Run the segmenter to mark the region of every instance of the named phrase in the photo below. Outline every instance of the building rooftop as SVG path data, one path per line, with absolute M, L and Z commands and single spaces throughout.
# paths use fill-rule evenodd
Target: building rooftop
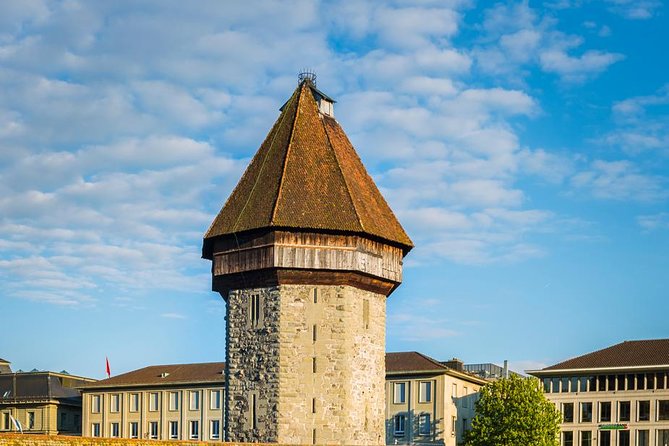
M 168 365 L 160 365 L 150 366 L 82 386 L 82 390 L 94 388 L 154 385 L 165 385 L 194 383 L 217 382 L 225 382 L 225 362 L 214 362 L 212 363 L 178 364 Z
M 75 399 L 79 397 L 80 393 L 77 389 L 79 386 L 95 381 L 89 378 L 80 377 L 53 372 L 43 371 L 27 372 L 7 373 L 0 375 L 0 402 L 7 401 L 14 401 L 42 399 Z
M 545 368 L 538 372 L 580 369 L 624 368 L 663 366 L 669 365 L 669 339 L 657 339 L 653 340 L 647 340 L 625 341 L 616 345 L 573 358 Z
M 427 374 L 431 373 L 438 374 L 447 374 L 479 384 L 485 384 L 487 381 L 477 376 L 447 366 L 442 362 L 418 352 L 413 351 L 411 352 L 396 352 L 386 353 L 386 374 L 392 375 L 407 374 Z
M 213 238 L 255 230 L 272 229 L 303 230 L 367 235 L 400 247 L 407 253 L 413 244 L 378 189 L 340 125 L 333 117 L 319 111 L 317 97 L 332 101 L 317 90 L 309 80 L 304 80 L 284 106 L 280 115 L 225 204 L 205 234 L 202 257 L 212 259 Z

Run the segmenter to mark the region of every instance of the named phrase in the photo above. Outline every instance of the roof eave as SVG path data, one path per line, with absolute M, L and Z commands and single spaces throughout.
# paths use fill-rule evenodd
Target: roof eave
M 586 368 L 568 368 L 552 369 L 530 370 L 524 371 L 528 374 L 536 376 L 537 375 L 543 375 L 541 376 L 569 373 L 577 373 L 584 374 L 597 372 L 636 371 L 664 370 L 669 369 L 669 364 L 658 364 L 656 365 L 624 366 L 610 366 Z

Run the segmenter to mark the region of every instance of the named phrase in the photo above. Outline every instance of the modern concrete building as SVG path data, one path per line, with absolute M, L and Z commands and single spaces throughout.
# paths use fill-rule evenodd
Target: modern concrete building
M 76 387 L 94 381 L 88 378 L 71 375 L 64 371 L 59 373 L 46 371 L 12 372 L 9 361 L 0 360 L 0 432 L 16 431 L 16 426 L 11 422 L 11 417 L 17 420 L 26 434 L 41 434 L 56 435 L 60 434 L 75 435 L 81 434 L 81 396 Z
M 223 406 L 225 375 L 225 362 L 151 366 L 86 385 L 82 387 L 83 407 L 83 435 L 87 437 L 108 437 L 148 439 L 222 441 L 224 414 Z
M 315 75 L 304 74 L 257 153 L 204 237 L 203 257 L 212 261 L 213 289 L 221 294 L 226 303 L 227 423 L 225 440 L 237 442 L 277 442 L 287 444 L 314 444 L 380 445 L 384 443 L 384 375 L 386 298 L 402 281 L 402 258 L 414 246 L 374 183 L 333 114 L 334 101 L 315 87 Z
M 462 442 L 464 431 L 471 427 L 471 421 L 475 415 L 474 408 L 480 387 L 489 382 L 464 371 L 462 362 L 458 360 L 441 362 L 417 352 L 386 353 L 386 388 L 385 392 L 386 406 L 386 444 L 433 444 L 455 446 Z
M 628 341 L 571 359 L 543 369 L 527 372 L 541 379 L 546 396 L 556 405 L 563 415 L 561 441 L 563 446 L 669 446 L 669 384 L 666 377 L 669 372 L 669 339 L 655 340 Z

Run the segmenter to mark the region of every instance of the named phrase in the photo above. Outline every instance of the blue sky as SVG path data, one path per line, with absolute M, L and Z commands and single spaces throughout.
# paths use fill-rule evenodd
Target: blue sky
M 544 2 L 404 1 L 291 2 L 67 1 L 28 1 L 0 3 L 0 357 L 12 361 L 14 369 L 48 369 L 101 378 L 106 355 L 115 374 L 152 364 L 224 360 L 224 304 L 210 289 L 209 262 L 200 259 L 201 237 L 297 84 L 297 73 L 305 66 L 318 72 L 318 87 L 337 100 L 335 114 L 417 247 L 407 256 L 404 283 L 388 300 L 387 350 L 417 350 L 442 360 L 456 356 L 469 363 L 510 361 L 517 370 L 540 367 L 627 339 L 668 338 L 669 232 L 669 10 L 658 1 L 548 1 Z

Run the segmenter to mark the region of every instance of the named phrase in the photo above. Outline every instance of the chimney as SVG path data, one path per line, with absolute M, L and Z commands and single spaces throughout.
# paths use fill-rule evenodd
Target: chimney
M 508 364 L 508 360 L 505 359 L 503 365 L 503 378 L 508 378 L 509 376 Z
M 453 358 L 450 360 L 442 363 L 448 368 L 461 372 L 465 371 L 464 370 L 464 362 L 461 360 L 457 358 Z

